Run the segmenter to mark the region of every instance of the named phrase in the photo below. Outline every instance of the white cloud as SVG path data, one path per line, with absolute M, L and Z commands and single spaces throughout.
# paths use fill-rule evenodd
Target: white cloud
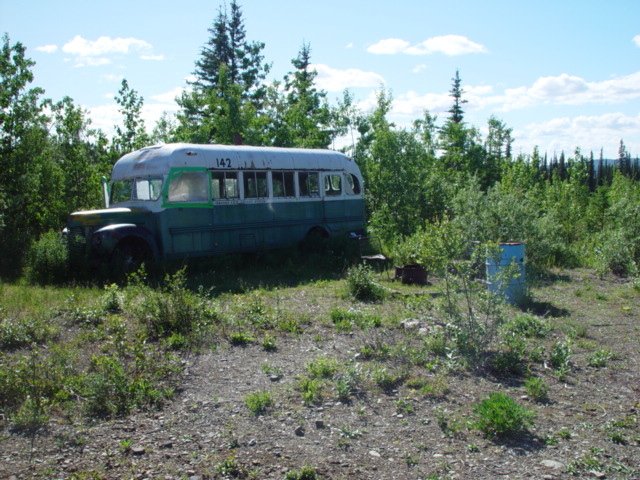
M 427 65 L 425 64 L 418 64 L 420 65 L 416 65 L 412 71 L 414 73 L 418 73 L 427 69 Z
M 130 37 L 128 38 L 114 38 L 103 36 L 94 41 L 85 39 L 77 34 L 73 39 L 65 44 L 62 48 L 63 52 L 72 55 L 77 66 L 97 66 L 111 63 L 110 56 L 125 55 L 136 52 L 140 53 L 142 59 L 153 59 L 158 60 L 164 58 L 161 56 L 154 56 L 151 54 L 152 50 L 152 46 L 146 41 Z
M 587 83 L 584 79 L 563 73 L 558 77 L 545 77 L 539 78 L 529 90 L 531 96 L 542 100 L 575 96 L 588 90 L 589 88 Z
M 604 148 L 605 157 L 615 158 L 620 139 L 634 138 L 640 129 L 640 116 L 632 117 L 619 112 L 595 116 L 580 116 L 572 118 L 566 117 L 551 119 L 544 122 L 528 124 L 523 130 L 514 131 L 515 148 L 520 149 L 525 153 L 531 153 L 535 145 L 539 146 L 541 151 L 551 154 L 560 152 L 573 153 L 574 149 L 579 145 L 584 155 L 592 151 L 598 156 L 600 149 Z M 638 151 L 640 144 L 624 141 L 630 151 Z
M 576 105 L 592 103 L 619 103 L 628 101 L 633 99 L 640 98 L 640 71 L 632 74 L 599 82 L 589 82 L 579 77 L 562 74 L 560 76 L 539 78 L 531 87 L 521 87 L 505 90 L 504 96 L 493 98 L 493 103 L 502 103 L 501 110 L 507 111 L 542 104 L 557 104 Z
M 636 46 L 640 47 L 640 35 L 635 35 L 637 36 L 634 36 L 633 40 L 636 45 Z
M 404 52 L 413 55 L 423 55 L 437 53 L 442 53 L 448 56 L 453 56 L 474 53 L 487 53 L 488 51 L 484 46 L 474 42 L 463 36 L 457 35 L 446 35 L 431 38 L 415 46 L 409 48 Z
M 382 40 L 375 44 L 371 46 L 367 49 L 368 52 L 376 54 L 395 54 L 404 52 L 408 48 L 410 44 L 406 41 L 401 39 L 395 38 L 391 38 Z
M 376 54 L 395 54 L 402 53 L 412 55 L 427 55 L 436 53 L 440 53 L 451 56 L 474 53 L 487 53 L 488 49 L 484 46 L 470 40 L 466 37 L 459 35 L 446 35 L 429 38 L 423 42 L 411 46 L 408 41 L 397 38 L 391 38 L 382 40 L 366 49 L 368 52 Z
M 150 98 L 160 103 L 168 105 L 175 104 L 175 98 L 180 96 L 185 89 L 181 87 L 177 87 L 172 90 L 161 94 L 151 96 Z
M 107 55 L 112 54 L 127 54 L 134 50 L 151 50 L 151 45 L 145 41 L 133 38 L 121 38 L 119 37 L 114 39 L 104 36 L 99 37 L 96 41 L 90 41 L 83 38 L 77 34 L 72 40 L 63 46 L 63 52 L 83 57 Z
M 111 59 L 103 57 L 79 57 L 75 59 L 75 67 L 93 66 L 97 66 L 108 65 L 112 63 Z
M 393 99 L 391 115 L 407 116 L 415 118 L 422 116 L 425 110 L 435 114 L 447 112 L 451 107 L 453 101 L 449 93 L 418 95 L 415 91 L 410 91 Z M 465 112 L 470 112 L 478 110 L 491 104 L 491 95 L 493 92 L 493 86 L 463 86 L 464 93 L 463 97 L 467 102 L 464 107 Z
M 316 70 L 318 74 L 316 78 L 316 83 L 319 89 L 330 91 L 341 91 L 347 88 L 358 87 L 377 87 L 385 83 L 384 78 L 380 75 L 374 72 L 367 72 L 357 69 L 338 70 L 323 64 L 315 64 L 311 67 Z
M 406 116 L 414 118 L 420 118 L 425 110 L 436 113 L 446 112 L 451 106 L 452 101 L 450 97 L 447 93 L 441 94 L 428 94 L 420 96 L 416 92 L 410 91 L 393 100 L 392 109 L 390 113 L 393 115 Z
M 160 61 L 165 59 L 164 55 L 142 55 L 139 57 L 143 60 L 151 60 Z
M 46 53 L 55 53 L 58 49 L 57 45 L 45 45 L 43 46 L 39 46 L 34 49 L 38 51 Z
M 116 82 L 121 83 L 122 79 L 124 79 L 124 75 L 106 74 L 101 77 L 103 78 L 109 82 Z
M 178 110 L 178 106 L 174 101 L 172 104 L 162 103 L 155 103 L 145 104 L 142 109 L 141 116 L 145 123 L 146 130 L 150 133 L 156 125 L 157 121 L 161 118 L 164 113 L 175 114 Z
M 89 108 L 89 116 L 92 120 L 92 128 L 99 129 L 108 134 L 113 134 L 115 125 L 120 121 L 121 115 L 118 111 L 119 106 L 115 102 L 104 105 Z

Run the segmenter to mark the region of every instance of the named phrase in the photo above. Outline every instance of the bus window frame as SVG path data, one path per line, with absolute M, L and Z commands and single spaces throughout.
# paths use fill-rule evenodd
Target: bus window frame
M 324 194 L 325 198 L 331 198 L 342 197 L 344 190 L 342 184 L 343 179 L 341 173 L 342 172 L 326 172 L 324 175 Z M 335 182 L 339 183 L 338 184 L 338 188 L 335 188 Z
M 250 203 L 260 201 L 265 201 L 271 199 L 271 192 L 269 186 L 269 171 L 256 169 L 257 170 L 246 170 L 242 171 L 242 185 L 241 198 L 245 203 L 248 199 Z M 255 182 L 255 186 L 256 196 L 247 196 L 249 175 L 252 175 Z M 264 174 L 264 187 L 266 190 L 265 195 L 260 195 L 259 191 L 261 187 L 258 181 L 258 173 L 262 177 Z
M 293 170 L 271 170 L 271 198 L 282 200 L 289 200 L 297 198 L 296 191 L 296 175 L 297 171 Z M 282 175 L 282 183 L 283 195 L 276 195 L 276 175 Z
M 240 186 L 241 182 L 240 171 L 236 170 L 209 170 L 211 178 L 211 189 L 212 201 L 215 203 L 238 203 L 241 199 L 241 195 Z M 223 182 L 222 187 L 225 196 L 217 198 L 213 196 L 215 190 L 214 183 L 214 174 L 222 175 Z M 228 191 L 227 188 L 227 180 L 230 180 L 229 174 L 234 175 L 236 195 L 234 196 L 227 196 Z
M 313 198 L 321 198 L 320 177 L 320 172 L 315 170 L 304 170 L 302 171 L 297 171 L 298 180 L 297 182 L 298 194 L 298 198 L 302 198 L 306 199 Z M 311 191 L 311 184 L 309 180 L 311 176 L 315 176 L 316 180 L 316 191 Z M 301 188 L 304 183 L 306 193 L 303 193 L 302 188 Z

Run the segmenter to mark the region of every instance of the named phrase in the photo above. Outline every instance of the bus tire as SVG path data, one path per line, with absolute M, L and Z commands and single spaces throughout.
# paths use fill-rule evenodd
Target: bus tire
M 112 255 L 112 267 L 116 273 L 126 275 L 135 272 L 145 263 L 151 259 L 151 250 L 147 244 L 141 240 L 134 240 L 130 239 L 119 242 Z

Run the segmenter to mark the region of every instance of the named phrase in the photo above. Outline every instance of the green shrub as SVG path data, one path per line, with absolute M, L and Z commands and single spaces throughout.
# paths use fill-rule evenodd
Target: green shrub
M 545 382 L 539 378 L 535 377 L 531 377 L 526 380 L 525 385 L 528 394 L 533 401 L 540 403 L 544 403 L 548 401 L 548 395 L 549 389 Z
M 263 299 L 258 294 L 253 293 L 249 295 L 249 299 L 247 303 L 243 305 L 243 313 L 246 319 L 250 324 L 262 329 L 272 329 L 275 325 L 275 321 Z
M 365 302 L 378 302 L 384 300 L 384 289 L 374 281 L 372 269 L 365 265 L 359 265 L 352 268 L 347 272 L 347 284 L 349 293 L 354 299 Z
M 322 398 L 322 382 L 316 378 L 312 379 L 306 375 L 302 375 L 298 380 L 298 389 L 301 393 L 302 398 L 306 405 L 310 405 L 314 403 L 319 403 Z
M 123 306 L 124 300 L 124 296 L 117 284 L 104 285 L 104 293 L 101 299 L 101 306 L 105 312 L 117 313 L 121 311 Z
M 556 341 L 553 346 L 549 355 L 549 362 L 551 366 L 558 371 L 569 371 L 569 360 L 571 353 L 571 344 L 569 340 L 563 341 Z
M 633 276 L 638 274 L 638 267 L 634 253 L 636 250 L 636 239 L 632 240 L 628 239 L 623 230 L 602 232 L 598 239 L 598 245 L 595 250 L 595 266 L 596 270 L 601 276 L 610 272 L 616 275 L 625 276 Z
M 547 336 L 550 330 L 549 322 L 544 319 L 531 314 L 519 314 L 505 325 L 504 330 L 511 333 L 528 337 L 543 338 Z
M 277 350 L 277 346 L 276 339 L 277 338 L 272 335 L 267 334 L 263 339 L 262 345 L 264 350 L 268 352 L 273 352 Z
M 506 335 L 500 343 L 500 349 L 492 360 L 492 366 L 497 372 L 505 374 L 522 374 L 525 368 L 525 355 L 526 343 L 522 337 L 515 335 Z
M 205 298 L 189 290 L 186 286 L 186 272 L 184 268 L 173 275 L 167 275 L 165 279 L 165 286 L 159 290 L 143 287 L 143 301 L 133 312 L 145 327 L 150 338 L 160 338 L 169 337 L 175 332 L 186 336 L 199 330 L 218 319 L 218 315 L 207 302 Z
M 363 330 L 366 330 L 370 328 L 378 328 L 381 326 L 382 322 L 379 317 L 367 314 L 359 310 L 351 308 L 347 309 L 337 308 L 330 312 L 331 320 L 339 331 L 349 332 L 356 326 Z
M 308 373 L 310 378 L 332 378 L 338 369 L 338 364 L 336 360 L 321 356 L 306 364 L 305 367 Z
M 473 411 L 476 419 L 473 422 L 473 426 L 490 438 L 497 437 L 504 437 L 516 434 L 526 429 L 533 424 L 535 413 L 519 405 L 510 397 L 503 393 L 492 393 L 490 396 L 474 406 Z
M 244 402 L 251 412 L 256 416 L 263 415 L 273 403 L 273 398 L 269 392 L 262 391 L 259 391 L 248 394 L 244 399 Z
M 598 368 L 602 368 L 606 367 L 607 363 L 613 356 L 613 355 L 609 349 L 604 348 L 595 352 L 589 357 L 588 361 L 588 365 L 592 367 Z
M 255 340 L 253 336 L 249 333 L 244 331 L 237 331 L 231 333 L 229 339 L 230 343 L 235 346 L 243 346 L 249 344 Z
M 353 368 L 341 373 L 337 374 L 335 378 L 335 388 L 336 396 L 341 402 L 348 403 L 352 394 L 358 390 L 362 381 L 362 375 L 358 368 Z
M 40 343 L 58 334 L 58 328 L 45 318 L 39 317 L 26 316 L 24 317 L 0 319 L 0 347 L 7 349 L 15 349 L 27 346 L 33 343 Z
M 69 257 L 68 245 L 67 241 L 60 232 L 50 231 L 41 236 L 38 240 L 32 243 L 27 253 L 25 273 L 28 281 L 32 283 L 44 285 L 47 284 L 58 284 L 66 281 L 70 278 L 68 265 Z
M 373 370 L 372 375 L 374 381 L 383 391 L 387 392 L 391 391 L 404 381 L 404 375 L 394 372 L 390 371 L 384 367 L 378 367 Z
M 114 353 L 103 355 L 94 355 L 91 359 L 91 372 L 81 378 L 82 397 L 86 398 L 86 414 L 106 417 L 126 414 L 136 407 L 149 407 L 158 406 L 163 400 L 172 397 L 173 390 L 164 386 L 166 380 L 178 367 L 173 366 L 178 359 L 165 355 L 162 359 L 157 357 L 152 349 L 141 344 L 132 346 L 135 351 L 135 358 L 134 362 L 129 362 L 121 355 Z
M 317 480 L 318 478 L 314 468 L 310 466 L 304 466 L 301 470 L 297 471 L 296 470 L 288 472 L 285 477 L 285 480 Z

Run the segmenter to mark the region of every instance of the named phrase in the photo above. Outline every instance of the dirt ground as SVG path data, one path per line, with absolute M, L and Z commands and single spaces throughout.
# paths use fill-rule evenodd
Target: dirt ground
M 180 479 L 201 480 L 227 478 L 286 479 L 312 479 L 305 466 L 312 467 L 317 479 L 495 479 L 640 478 L 640 322 L 640 294 L 626 283 L 613 278 L 601 280 L 584 271 L 571 271 L 536 286 L 534 293 L 538 315 L 545 315 L 554 326 L 553 335 L 561 337 L 572 328 L 582 333 L 573 340 L 569 372 L 560 380 L 545 363 L 531 364 L 529 374 L 539 377 L 549 386 L 549 402 L 539 404 L 528 397 L 524 375 L 503 375 L 459 369 L 447 376 L 444 395 L 422 395 L 405 384 L 390 389 L 366 388 L 342 402 L 328 393 L 322 401 L 309 405 L 303 402 L 296 385 L 308 362 L 323 356 L 354 367 L 366 362 L 359 357 L 362 345 L 374 340 L 371 335 L 382 335 L 390 345 L 407 333 L 401 325 L 376 332 L 357 330 L 342 333 L 325 321 L 311 322 L 301 333 L 279 335 L 275 352 L 267 352 L 258 342 L 244 346 L 221 345 L 216 349 L 189 356 L 175 399 L 158 411 L 136 412 L 124 418 L 91 421 L 53 416 L 48 425 L 35 432 L 15 432 L 6 424 L 0 431 L 0 479 Z M 515 437 L 490 439 L 468 426 L 474 404 L 494 392 L 504 392 L 536 413 L 535 423 L 528 431 Z M 307 306 L 311 320 L 322 311 L 322 298 L 304 298 L 304 291 L 297 290 L 293 298 L 283 291 L 278 300 L 282 309 L 296 304 Z M 274 401 L 263 415 L 254 415 L 245 404 L 246 396 L 257 391 L 270 392 Z M 590 366 L 589 358 L 602 347 L 611 351 L 605 367 Z

